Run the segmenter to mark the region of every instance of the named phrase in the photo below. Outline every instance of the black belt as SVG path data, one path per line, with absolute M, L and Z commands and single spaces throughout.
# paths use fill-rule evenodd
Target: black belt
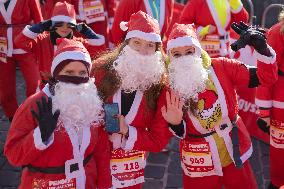
M 280 76 L 284 76 L 284 72 L 283 72 L 280 70 L 278 70 L 278 75 Z
M 188 136 L 192 138 L 203 138 L 213 135 L 215 133 L 216 133 L 215 129 L 214 131 L 207 133 L 199 135 L 188 133 Z M 220 126 L 220 130 L 223 130 L 229 126 L 227 124 L 223 124 Z
M 24 168 L 28 168 L 29 171 L 34 172 L 38 172 L 46 174 L 64 174 L 65 172 L 65 165 L 57 167 L 46 167 L 44 168 L 40 167 L 36 167 L 29 164 L 30 165 L 26 165 L 22 167 Z M 78 163 L 76 163 L 71 165 L 70 166 L 70 172 L 73 172 L 78 170 L 79 168 Z M 93 155 L 93 153 L 92 153 L 86 157 L 83 161 L 83 166 L 85 166 L 91 159 Z

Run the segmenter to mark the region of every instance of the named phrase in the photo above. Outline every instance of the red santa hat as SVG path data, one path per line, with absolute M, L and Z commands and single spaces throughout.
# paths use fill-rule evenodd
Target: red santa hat
M 70 39 L 62 38 L 58 38 L 56 42 L 57 42 L 58 47 L 54 55 L 51 68 L 51 74 L 54 75 L 54 72 L 57 67 L 59 67 L 62 62 L 66 60 L 72 60 L 81 61 L 88 65 L 88 70 L 90 70 L 91 64 L 91 58 L 88 51 L 87 50 L 81 42 Z
M 129 22 L 122 22 L 120 23 L 120 27 L 123 31 L 127 31 L 128 29 L 128 32 L 125 39 L 129 39 L 135 37 L 143 39 L 148 41 L 155 42 L 162 42 L 161 39 L 160 34 L 160 30 L 158 21 L 153 18 L 144 12 L 142 11 L 138 11 L 138 12 L 131 15 Z
M 196 30 L 193 24 L 178 24 L 176 23 L 173 27 L 172 31 L 170 34 L 169 39 L 167 43 L 167 50 L 169 50 L 173 48 L 187 46 L 194 46 L 197 55 L 201 55 L 201 44 L 199 43 L 197 35 Z
M 54 7 L 53 13 L 51 19 L 52 21 L 57 22 L 63 22 L 70 23 L 76 25 L 76 13 L 73 5 L 70 4 L 65 1 L 63 2 L 57 2 Z

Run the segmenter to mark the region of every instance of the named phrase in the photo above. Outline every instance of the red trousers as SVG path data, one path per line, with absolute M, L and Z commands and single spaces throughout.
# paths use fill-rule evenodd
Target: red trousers
M 226 167 L 223 168 L 223 176 L 213 176 L 197 177 L 193 178 L 185 175 L 183 175 L 183 179 L 184 189 L 222 189 L 223 187 L 226 189 L 258 189 L 257 184 L 252 170 L 250 165 L 248 161 L 247 161 L 243 164 L 243 168 L 236 168 L 234 164 L 232 163 Z
M 13 55 L 13 57 L 7 57 L 7 63 L 0 62 L 0 101 L 4 111 L 5 115 L 9 118 L 13 117 L 18 107 L 16 96 L 16 63 L 18 63 L 23 75 L 26 85 L 26 95 L 27 97 L 35 93 L 38 85 L 39 74 L 38 67 L 36 60 L 33 54 L 29 53 L 25 54 L 21 54 Z

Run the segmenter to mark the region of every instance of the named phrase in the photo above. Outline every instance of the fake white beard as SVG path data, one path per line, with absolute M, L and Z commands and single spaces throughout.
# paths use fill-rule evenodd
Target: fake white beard
M 60 114 L 59 119 L 63 124 L 63 126 L 67 129 L 71 127 L 76 129 L 77 131 L 82 128 L 86 127 L 97 126 L 103 121 L 104 114 L 103 111 L 102 102 L 97 93 L 97 89 L 92 78 L 87 83 L 79 84 L 79 85 L 68 83 L 61 82 L 57 83 L 54 90 L 55 94 L 52 99 L 53 113 L 58 109 L 60 110 Z
M 144 91 L 150 88 L 151 86 L 159 83 L 163 74 L 164 74 L 165 70 L 164 61 L 163 63 L 161 52 L 157 51 L 152 55 L 142 55 L 138 52 L 134 50 L 128 45 L 123 48 L 121 53 L 117 59 L 114 63 L 113 67 L 116 71 L 121 80 L 121 88 L 127 92 L 132 92 L 138 90 Z
M 177 92 L 183 99 L 187 100 L 191 98 L 193 99 L 197 99 L 197 97 L 198 93 L 204 91 L 206 87 L 206 82 L 208 79 L 208 71 L 203 67 L 201 58 L 189 55 L 185 56 L 183 56 L 178 58 L 174 58 L 171 62 L 169 66 L 169 72 L 170 88 Z
M 3 4 L 7 2 L 9 0 L 0 0 L 0 3 L 4 3 Z

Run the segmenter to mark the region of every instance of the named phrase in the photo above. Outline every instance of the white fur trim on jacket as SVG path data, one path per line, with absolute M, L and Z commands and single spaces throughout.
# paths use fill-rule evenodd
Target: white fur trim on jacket
M 57 15 L 59 16 L 55 16 L 51 17 L 51 20 L 55 22 L 62 22 L 71 23 L 75 25 L 76 25 L 76 20 L 71 17 L 62 15 Z
M 35 127 L 37 128 L 35 129 L 33 135 L 35 147 L 39 150 L 44 150 L 48 148 L 53 142 L 54 140 L 54 134 L 51 135 L 47 142 L 48 143 L 45 143 L 42 141 L 41 134 L 39 127 Z
M 273 100 L 273 107 L 281 109 L 284 109 L 284 102 Z
M 272 100 L 263 100 L 256 98 L 255 99 L 255 104 L 260 107 L 267 108 L 271 108 L 272 106 Z
M 96 39 L 88 39 L 89 44 L 93 46 L 100 46 L 104 44 L 105 44 L 105 37 L 103 35 L 95 34 L 100 38 Z
M 91 58 L 89 54 L 80 52 L 78 50 L 77 52 L 73 51 L 67 51 L 63 52 L 59 54 L 54 58 L 52 62 L 51 71 L 51 72 L 53 76 L 53 72 L 55 69 L 59 64 L 61 62 L 68 59 L 77 60 L 81 60 L 89 63 L 90 65 L 91 63 Z
M 32 26 L 28 25 L 26 26 L 25 27 L 22 33 L 24 33 L 22 34 L 29 38 L 33 39 L 38 38 L 36 37 L 40 34 L 32 32 L 29 28 Z
M 167 51 L 168 51 L 173 48 L 186 46 L 190 46 L 192 45 L 196 47 L 196 51 L 198 52 L 195 52 L 199 55 L 201 55 L 201 46 L 198 40 L 188 36 L 184 36 L 186 37 L 180 37 L 173 39 L 169 40 L 167 44 Z
M 129 31 L 126 36 L 125 39 L 129 39 L 135 37 L 143 39 L 147 41 L 156 42 L 162 42 L 160 35 L 155 33 L 147 33 L 137 30 L 131 30 L 133 31 Z
M 268 45 L 268 47 L 272 55 L 271 57 L 268 57 L 259 53 L 256 51 L 255 50 L 255 55 L 257 59 L 258 60 L 266 64 L 271 64 L 275 63 L 276 59 L 276 54 L 273 48 Z
M 137 141 L 137 129 L 134 127 L 129 125 L 129 136 L 127 140 L 126 139 L 126 143 L 124 147 L 122 148 L 125 150 L 132 150 L 136 141 Z

